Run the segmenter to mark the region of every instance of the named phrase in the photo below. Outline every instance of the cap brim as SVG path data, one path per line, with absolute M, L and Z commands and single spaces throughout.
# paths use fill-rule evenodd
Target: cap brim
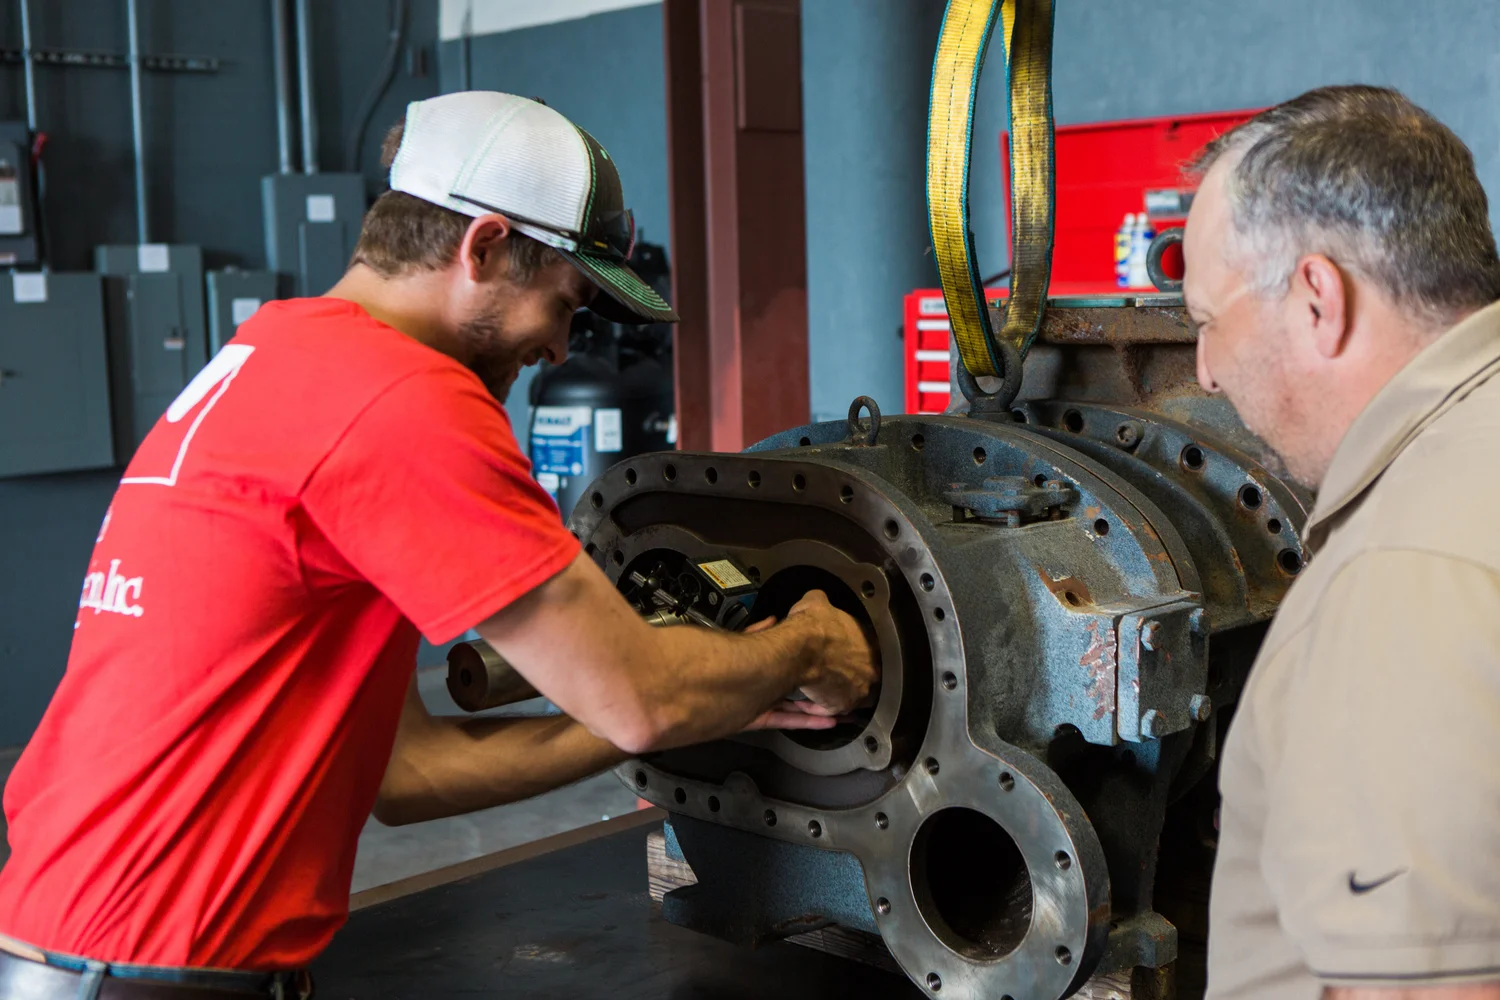
M 571 251 L 558 251 L 597 286 L 601 292 L 588 309 L 608 320 L 623 323 L 679 322 L 680 318 L 668 303 L 626 265 L 609 259 Z

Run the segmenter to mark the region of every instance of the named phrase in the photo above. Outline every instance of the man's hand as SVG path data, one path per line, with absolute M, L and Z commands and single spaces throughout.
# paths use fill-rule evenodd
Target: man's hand
M 880 676 L 872 648 L 862 629 L 852 617 L 832 606 L 822 590 L 808 592 L 787 614 L 787 627 L 802 623 L 817 630 L 822 640 L 812 677 L 801 685 L 801 691 L 826 715 L 835 716 L 845 714 L 864 703 Z

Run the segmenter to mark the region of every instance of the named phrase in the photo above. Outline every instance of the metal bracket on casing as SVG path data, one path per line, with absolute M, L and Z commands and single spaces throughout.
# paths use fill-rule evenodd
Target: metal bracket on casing
M 1121 739 L 1133 742 L 1158 738 L 1190 728 L 1195 722 L 1206 721 L 1213 709 L 1206 696 L 1208 633 L 1200 604 L 1189 601 L 1181 601 L 1121 616 L 1117 628 L 1117 732 Z

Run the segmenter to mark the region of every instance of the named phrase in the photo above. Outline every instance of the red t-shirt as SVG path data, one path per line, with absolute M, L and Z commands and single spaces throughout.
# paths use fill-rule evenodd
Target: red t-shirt
M 0 931 L 40 947 L 107 961 L 245 969 L 295 968 L 312 960 L 346 919 L 357 837 L 372 807 L 387 763 L 421 631 L 433 642 L 449 641 L 562 570 L 579 551 L 547 495 L 533 483 L 504 411 L 469 370 L 341 300 L 323 298 L 270 303 L 248 321 L 159 421 L 131 461 L 102 526 L 84 583 L 66 675 L 4 791 L 12 855 L 0 875 Z

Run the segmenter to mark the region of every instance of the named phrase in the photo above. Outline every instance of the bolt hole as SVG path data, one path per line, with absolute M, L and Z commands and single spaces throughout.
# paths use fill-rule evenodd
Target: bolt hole
M 759 472 L 753 470 L 748 473 L 747 478 L 748 485 L 752 488 L 758 488 L 761 484 L 761 476 Z
M 923 435 L 919 433 L 911 435 L 911 445 L 914 449 L 921 450 L 925 445 L 925 439 Z
M 861 592 L 865 598 L 869 599 L 874 598 L 876 591 L 875 585 L 870 581 L 864 581 L 861 585 Z
M 1283 549 L 1277 557 L 1279 567 L 1289 575 L 1295 575 L 1299 572 L 1303 564 L 1302 557 L 1294 549 Z
M 1013 775 L 1008 772 L 1002 772 L 999 776 L 998 783 L 1002 790 L 1008 792 L 1012 791 L 1015 786 L 1015 781 Z
M 888 828 L 889 822 L 887 815 L 882 812 L 878 812 L 874 818 L 875 823 L 878 829 L 884 830 Z
M 876 753 L 879 748 L 878 740 L 873 736 L 865 736 L 863 742 L 866 751 L 872 754 Z
M 940 976 L 933 971 L 926 976 L 926 983 L 930 991 L 935 992 L 940 991 L 942 985 Z
M 707 802 L 710 813 L 718 813 L 721 807 L 720 802 L 716 796 L 709 796 Z
M 709 466 L 704 473 L 704 477 L 707 483 L 711 485 L 716 484 L 718 478 L 718 474 L 715 468 Z
M 635 783 L 638 789 L 644 790 L 648 784 L 647 774 L 642 770 L 636 770 L 634 777 Z
M 930 775 L 935 775 L 939 773 L 940 765 L 936 758 L 930 757 L 924 761 L 924 767 Z
M 1190 471 L 1197 471 L 1202 469 L 1205 463 L 1204 453 L 1200 447 L 1190 443 L 1182 450 L 1180 458 L 1181 464 Z
M 632 468 L 628 468 L 625 472 L 624 477 L 628 486 L 633 486 L 636 484 L 638 476 L 636 470 Z
M 687 793 L 683 788 L 679 787 L 674 790 L 673 796 L 676 803 L 680 805 L 685 804 L 687 799 Z
M 592 506 L 596 509 L 602 508 L 605 500 L 601 492 L 594 492 L 591 496 L 590 501 Z
M 1055 951 L 1055 956 L 1058 963 L 1065 966 L 1071 964 L 1072 956 L 1070 950 L 1064 946 L 1058 946 Z
M 1094 521 L 1094 529 L 1097 535 L 1101 536 L 1105 536 L 1109 533 L 1110 525 L 1106 519 L 1101 518 Z
M 1084 428 L 1085 424 L 1083 416 L 1079 411 L 1071 409 L 1065 412 L 1063 419 L 1063 424 L 1066 430 L 1076 434 L 1081 432 Z
M 615 565 L 620 566 L 624 565 L 624 556 L 623 552 L 617 549 L 612 554 L 611 558 Z
M 930 573 L 922 573 L 919 579 L 920 588 L 925 592 L 931 592 L 935 586 L 935 579 Z
M 956 675 L 950 671 L 943 674 L 941 682 L 944 689 L 948 691 L 952 691 L 956 689 L 957 685 L 957 680 Z
M 674 482 L 677 477 L 677 470 L 674 464 L 667 464 L 663 470 L 664 479 L 669 482 Z
M 777 817 L 775 811 L 771 809 L 766 809 L 763 815 L 763 819 L 766 826 L 773 827 L 777 824 Z
M 891 906 L 888 899 L 882 897 L 876 900 L 876 907 L 878 914 L 885 915 L 890 912 Z
M 816 819 L 808 822 L 808 832 L 810 836 L 816 839 L 821 837 L 822 833 L 822 828 L 820 823 Z
M 807 447 L 811 445 L 811 438 L 804 436 L 799 439 L 799 447 Z
M 1033 478 L 1034 485 L 1038 487 L 1043 487 L 1047 481 L 1047 475 L 1043 473 L 1038 473 Z
M 1021 423 L 1028 423 L 1028 418 L 1026 412 L 1021 409 L 1012 409 L 1011 414 L 1014 422 Z
M 1071 591 L 1064 591 L 1064 597 L 1067 603 L 1073 606 L 1079 606 L 1081 602 L 1077 594 Z
M 946 616 L 944 609 L 939 607 L 933 609 L 933 616 L 935 620 L 940 622 L 944 620 Z
M 1256 486 L 1247 484 L 1239 489 L 1239 503 L 1248 510 L 1254 510 L 1260 507 L 1263 501 L 1262 493 Z
M 894 540 L 900 535 L 900 525 L 895 519 L 887 519 L 884 524 L 884 533 L 886 538 L 890 540 Z
M 793 476 L 792 483 L 794 491 L 800 492 L 806 490 L 806 480 L 804 474 L 798 473 Z
M 987 458 L 987 454 L 984 448 L 980 447 L 976 447 L 973 451 L 973 459 L 976 464 L 983 464 Z
M 1064 851 L 1057 851 L 1054 856 L 1054 860 L 1056 865 L 1059 870 L 1068 870 L 1072 864 L 1072 860 L 1069 854 Z
M 1272 534 L 1279 534 L 1282 529 L 1282 523 L 1277 519 L 1268 519 L 1266 523 L 1267 531 Z
M 851 503 L 854 497 L 854 491 L 851 486 L 845 485 L 840 489 L 840 501 L 847 504 Z

